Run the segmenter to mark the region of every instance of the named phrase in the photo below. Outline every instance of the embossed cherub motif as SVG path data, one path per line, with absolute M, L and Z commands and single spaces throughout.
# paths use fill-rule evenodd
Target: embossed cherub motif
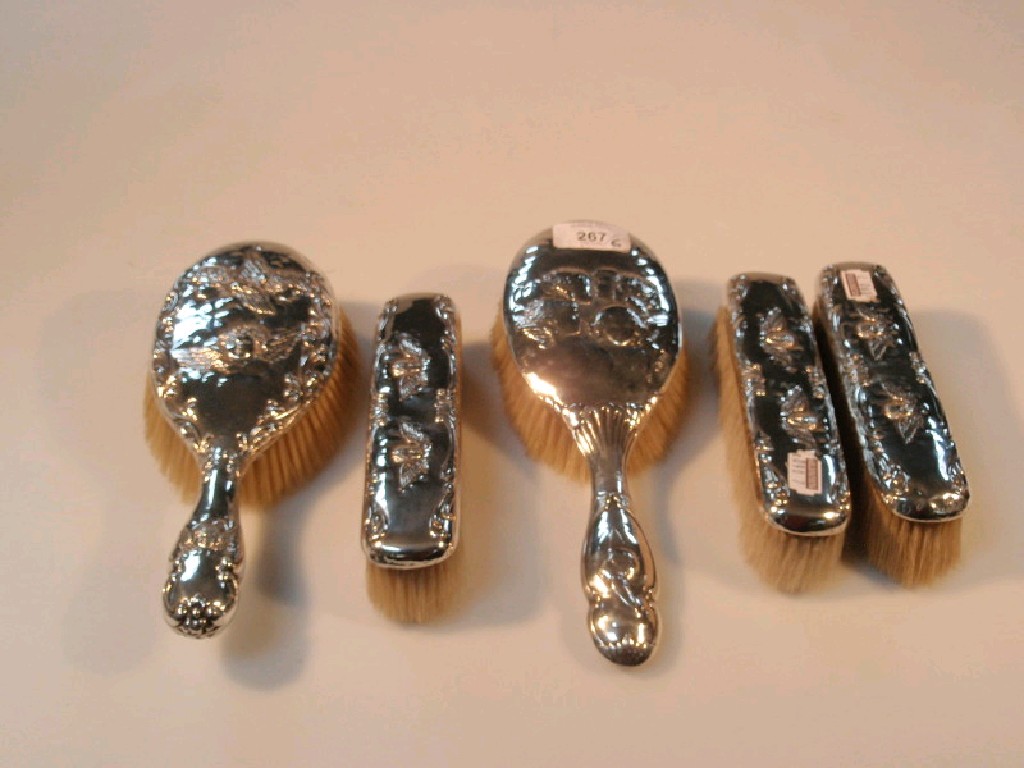
M 531 284 L 530 289 L 520 300 L 516 314 L 520 331 L 544 349 L 549 348 L 556 339 L 579 337 L 618 347 L 641 346 L 651 341 L 664 312 L 658 303 L 658 290 L 646 277 L 613 270 L 597 270 L 592 273 L 567 267 L 548 271 Z
M 197 264 L 182 282 L 180 291 L 170 293 L 164 311 L 169 323 L 166 344 L 177 366 L 179 375 L 190 376 L 212 370 L 223 375 L 276 366 L 286 362 L 303 338 L 311 338 L 321 332 L 321 320 L 302 306 L 296 309 L 308 320 L 306 329 L 284 334 L 278 321 L 290 315 L 296 302 L 322 289 L 305 270 L 292 267 L 273 268 L 265 252 L 253 249 L 239 251 L 237 262 L 213 261 Z

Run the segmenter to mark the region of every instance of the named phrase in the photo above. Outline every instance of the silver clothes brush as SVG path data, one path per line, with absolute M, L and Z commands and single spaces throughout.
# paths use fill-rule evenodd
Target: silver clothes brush
M 461 338 L 457 313 L 449 297 L 439 294 L 402 295 L 388 302 L 380 316 L 374 356 L 366 464 L 366 482 L 363 509 L 363 548 L 368 558 L 367 588 L 370 599 L 385 614 L 400 621 L 423 621 L 434 617 L 449 606 L 455 581 L 451 560 L 459 540 L 459 464 L 461 376 Z
M 729 450 L 730 465 L 741 510 L 741 537 L 746 558 L 766 581 L 786 592 L 800 592 L 817 584 L 834 569 L 840 558 L 851 505 L 850 493 L 837 424 L 815 340 L 810 314 L 794 281 L 782 275 L 750 273 L 733 276 L 727 284 L 726 301 L 717 318 L 715 345 L 721 399 L 720 414 Z
M 646 537 L 634 516 L 623 467 L 642 423 L 664 390 L 680 355 L 681 333 L 674 293 L 662 268 L 649 249 L 625 231 L 596 222 L 567 222 L 539 234 L 522 247 L 508 272 L 502 306 L 504 337 L 499 349 L 509 349 L 516 368 L 535 395 L 561 415 L 579 451 L 587 458 L 592 482 L 592 507 L 582 550 L 582 581 L 589 604 L 589 628 L 596 647 L 606 658 L 618 664 L 637 665 L 647 660 L 657 646 L 659 625 L 655 602 L 655 567 Z
M 330 291 L 323 277 L 309 266 L 301 256 L 281 245 L 250 243 L 226 247 L 198 261 L 178 278 L 166 297 L 157 323 L 150 375 L 158 408 L 201 467 L 202 486 L 198 502 L 171 555 L 171 569 L 162 593 L 167 622 L 179 633 L 193 637 L 211 637 L 227 624 L 233 613 L 244 568 L 243 546 L 236 500 L 237 484 L 253 458 L 272 445 L 303 456 L 303 449 L 314 443 L 317 424 L 330 431 L 336 422 L 338 378 L 335 374 L 339 331 Z M 277 438 L 298 426 L 303 425 L 290 446 Z M 325 446 L 336 442 L 323 435 Z
M 906 307 L 888 271 L 880 265 L 858 262 L 829 265 L 820 275 L 815 312 L 833 392 L 846 429 L 848 462 L 857 468 L 859 483 L 854 485 L 855 521 L 861 531 L 870 561 L 893 578 L 909 586 L 929 581 L 951 568 L 959 558 L 961 520 L 969 498 L 968 484 L 935 385 L 922 357 Z

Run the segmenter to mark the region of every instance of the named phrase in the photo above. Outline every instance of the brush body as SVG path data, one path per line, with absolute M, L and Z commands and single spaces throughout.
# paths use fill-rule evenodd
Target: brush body
M 425 621 L 446 610 L 456 583 L 451 562 L 459 540 L 459 463 L 461 392 L 461 341 L 457 314 L 450 298 L 437 293 L 399 296 L 387 303 L 380 317 L 375 348 L 367 445 L 366 484 L 363 509 L 362 544 L 368 559 L 367 588 L 371 601 L 387 616 L 402 621 Z
M 152 358 L 149 426 L 157 424 L 153 411 L 161 415 L 199 468 L 201 495 L 170 556 L 171 569 L 162 593 L 167 622 L 182 635 L 207 638 L 219 632 L 232 618 L 245 563 L 237 500 L 240 481 L 253 460 L 270 449 L 305 417 L 305 437 L 334 412 L 337 402 L 338 334 L 332 296 L 324 278 L 294 251 L 273 243 L 246 243 L 225 247 L 199 260 L 179 277 L 166 297 L 157 323 Z M 279 476 L 269 482 L 274 486 L 282 485 L 292 456 L 285 456 Z M 159 447 L 161 431 L 153 429 L 152 440 Z M 323 409 L 314 413 L 316 404 L 324 398 Z M 291 446 L 302 462 L 303 451 Z
M 541 233 L 522 246 L 507 275 L 502 305 L 502 327 L 494 353 L 503 384 L 515 381 L 510 372 L 514 369 L 533 395 L 563 421 L 563 434 L 545 424 L 532 424 L 546 435 L 568 434 L 590 471 L 592 494 L 591 512 L 584 538 L 581 566 L 582 585 L 589 603 L 588 624 L 595 647 L 607 660 L 630 667 L 646 662 L 657 646 L 660 625 L 655 601 L 656 575 L 651 549 L 634 513 L 626 481 L 627 460 L 645 421 L 671 382 L 681 350 L 681 330 L 674 293 L 660 264 L 646 246 L 623 230 L 596 221 L 565 222 Z M 508 401 L 513 419 L 519 418 L 517 403 Z
M 800 592 L 819 584 L 834 569 L 840 558 L 851 507 L 850 492 L 835 413 L 827 389 L 808 308 L 793 280 L 779 275 L 753 273 L 734 276 L 728 283 L 726 303 L 716 320 L 714 347 L 721 396 L 720 417 L 728 448 L 729 464 L 741 513 L 741 539 L 746 558 L 766 581 L 784 592 Z
M 829 266 L 820 273 L 815 313 L 830 382 L 844 428 L 848 459 L 855 469 L 854 497 L 858 534 L 873 565 L 907 586 L 928 583 L 951 568 L 959 560 L 961 520 L 969 499 L 968 485 L 948 423 L 931 376 L 923 360 L 908 312 L 889 272 L 878 264 L 852 262 Z

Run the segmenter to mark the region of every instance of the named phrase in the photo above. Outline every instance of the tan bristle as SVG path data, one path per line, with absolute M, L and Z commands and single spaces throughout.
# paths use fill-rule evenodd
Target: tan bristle
M 901 517 L 890 510 L 869 475 L 863 461 L 854 423 L 844 398 L 838 396 L 833 399 L 841 431 L 853 498 L 852 528 L 848 540 L 847 553 L 851 556 L 866 556 L 869 562 L 884 574 L 905 586 L 917 586 L 929 583 L 955 566 L 960 559 L 962 518 L 957 518 L 940 522 L 914 522 Z M 820 303 L 816 303 L 813 312 L 814 323 L 830 389 L 834 392 L 841 392 L 838 370 L 824 327 Z
M 405 623 L 422 623 L 434 620 L 450 612 L 457 601 L 458 590 L 462 583 L 460 576 L 462 544 L 447 559 L 435 565 L 420 568 L 406 569 L 381 567 L 367 561 L 366 572 L 366 591 L 370 600 L 383 615 L 392 620 Z
M 864 539 L 869 562 L 888 576 L 906 586 L 916 586 L 929 583 L 949 570 L 958 562 L 960 556 L 962 519 L 956 518 L 940 522 L 915 522 L 898 516 L 888 508 L 880 494 L 872 485 L 864 496 L 861 514 Z
M 725 437 L 728 467 L 733 481 L 734 496 L 740 511 L 740 537 L 742 549 L 748 562 L 766 582 L 782 591 L 792 593 L 805 591 L 823 582 L 835 568 L 842 554 L 844 535 L 842 531 L 827 536 L 802 536 L 788 533 L 775 526 L 765 517 L 745 412 L 733 350 L 731 326 L 727 310 L 720 308 L 712 337 L 712 344 L 720 392 L 719 418 Z
M 340 311 L 335 324 L 341 329 L 338 353 L 333 370 L 316 400 L 298 416 L 289 428 L 252 462 L 239 481 L 239 500 L 243 505 L 263 507 L 272 505 L 316 475 L 332 457 L 352 422 L 351 402 L 357 376 L 358 352 L 352 326 Z M 200 473 L 195 458 L 161 411 L 151 382 L 147 378 L 143 411 L 146 439 L 163 472 L 179 490 L 186 501 L 194 501 L 200 487 Z
M 534 394 L 517 367 L 507 340 L 500 313 L 491 331 L 493 363 L 499 379 L 506 413 L 530 457 L 548 465 L 558 472 L 582 481 L 590 479 L 587 462 L 577 448 L 561 416 Z M 629 472 L 641 472 L 664 457 L 680 427 L 686 403 L 687 383 L 686 348 L 681 348 L 675 365 L 660 397 L 642 423 L 628 461 Z

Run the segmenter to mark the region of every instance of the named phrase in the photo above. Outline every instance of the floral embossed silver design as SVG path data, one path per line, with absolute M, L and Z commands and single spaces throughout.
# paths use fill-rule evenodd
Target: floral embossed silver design
M 657 350 L 657 329 L 667 321 L 663 297 L 643 274 L 626 274 L 608 269 L 589 271 L 567 266 L 549 270 L 518 290 L 514 301 L 518 336 L 530 342 L 538 352 L 552 350 L 557 342 L 562 345 L 570 344 L 580 350 L 587 344 L 609 348 L 639 349 L 651 344 Z M 660 370 L 665 368 L 667 361 L 660 354 L 655 366 Z
M 740 373 L 744 395 L 749 398 L 756 397 L 764 397 L 766 394 L 766 384 L 762 365 L 758 363 L 752 363 L 745 359 L 740 361 Z
M 635 540 L 628 536 L 630 514 L 630 498 L 621 494 L 610 493 L 598 495 L 596 513 L 602 522 L 598 528 L 607 534 L 598 538 L 588 538 L 584 547 L 583 570 L 586 579 L 585 586 L 592 600 L 593 614 L 600 617 L 602 631 L 610 635 L 619 635 L 632 631 L 633 627 L 643 627 L 642 632 L 657 634 L 657 615 L 654 602 L 655 575 L 649 571 L 651 558 L 642 556 Z M 636 643 L 641 649 L 648 637 L 641 634 Z
M 811 448 L 816 444 L 815 433 L 824 430 L 824 421 L 822 409 L 815 407 L 800 386 L 792 386 L 785 392 L 780 402 L 780 417 L 783 428 L 790 437 L 797 443 L 803 446 Z
M 398 425 L 399 431 L 398 440 L 391 446 L 389 455 L 392 465 L 397 468 L 399 480 L 399 490 L 406 491 L 410 485 L 429 474 L 429 464 L 431 449 L 431 441 L 429 436 L 420 428 L 408 420 L 401 420 Z
M 399 396 L 403 399 L 409 398 L 427 387 L 429 383 L 428 366 L 429 358 L 424 350 L 410 334 L 400 334 L 390 359 L 391 376 L 397 384 L 399 392 Z
M 894 426 L 905 443 L 911 442 L 925 425 L 926 417 L 923 405 L 911 391 L 894 383 L 883 381 L 878 386 L 881 393 L 881 410 L 884 415 Z
M 799 535 L 826 535 L 842 533 L 850 516 L 850 494 L 835 415 L 829 398 L 808 310 L 794 281 L 785 276 L 760 273 L 734 275 L 726 287 L 726 310 L 733 366 L 738 372 L 747 432 L 753 436 L 752 452 L 758 492 L 767 520 L 787 533 Z M 811 451 L 821 469 L 821 486 L 793 480 L 796 491 L 789 485 L 790 457 Z
M 332 296 L 325 280 L 296 253 L 280 245 L 246 243 L 220 249 L 187 268 L 166 296 L 156 326 L 152 357 L 152 381 L 160 408 L 202 467 L 203 485 L 197 506 L 170 556 L 170 572 L 162 592 L 166 619 L 179 633 L 193 637 L 210 637 L 222 628 L 232 616 L 245 563 L 235 498 L 237 478 L 254 456 L 264 449 L 315 400 L 333 369 L 337 349 Z
M 818 315 L 841 386 L 834 396 L 841 397 L 853 421 L 855 435 L 867 475 L 893 513 L 913 521 L 937 522 L 958 517 L 966 507 L 969 497 L 967 481 L 933 381 L 920 354 L 909 316 L 889 272 L 879 265 L 856 262 L 834 265 L 823 270 L 819 278 Z M 841 281 L 841 272 L 855 270 L 871 273 L 876 295 L 870 303 L 848 300 Z
M 450 299 L 440 294 L 416 294 L 397 297 L 385 305 L 378 325 L 367 449 L 363 521 L 363 548 L 373 565 L 394 568 L 417 568 L 437 563 L 451 555 L 457 543 L 459 412 L 461 366 L 458 319 Z
M 763 349 L 782 366 L 789 368 L 793 366 L 795 356 L 799 348 L 799 342 L 795 334 L 790 328 L 780 307 L 770 307 L 760 322 L 760 342 Z
M 661 394 L 680 352 L 681 334 L 674 294 L 661 266 L 643 243 L 631 237 L 629 252 L 556 247 L 549 229 L 523 244 L 506 277 L 502 314 L 505 337 L 517 368 L 534 394 L 558 412 L 568 427 L 581 454 L 587 458 L 592 474 L 592 506 L 583 548 L 582 583 L 589 605 L 590 636 L 599 652 L 614 663 L 634 666 L 647 660 L 656 648 L 659 623 L 654 601 L 655 569 L 647 541 L 631 510 L 623 466 L 641 422 Z

